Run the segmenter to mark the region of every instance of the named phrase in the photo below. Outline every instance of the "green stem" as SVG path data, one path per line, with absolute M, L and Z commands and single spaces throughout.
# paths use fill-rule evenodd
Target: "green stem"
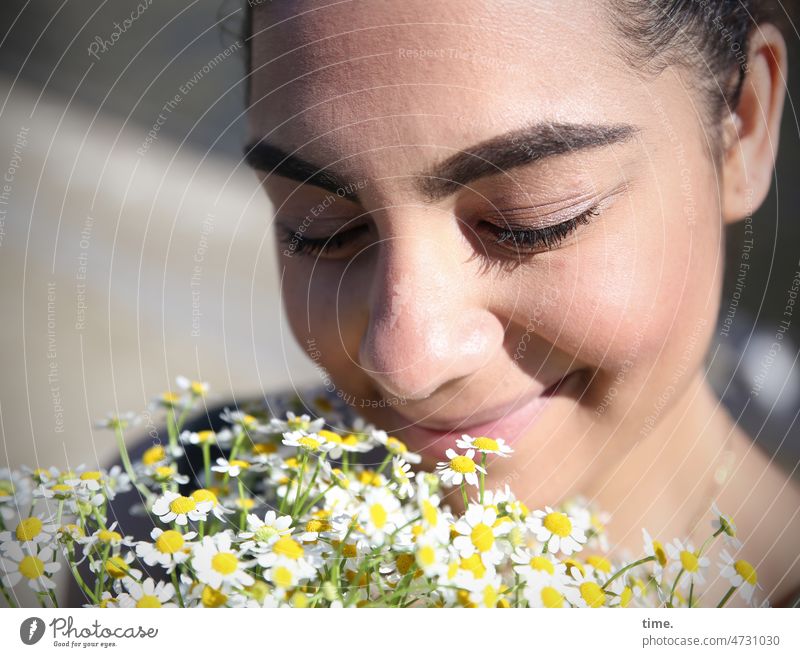
M 384 458 L 379 467 L 376 471 L 376 474 L 380 474 L 385 468 L 391 459 L 392 458 L 392 454 L 391 453 L 387 453 L 386 457 Z
M 204 487 L 208 488 L 212 485 L 210 465 L 210 445 L 207 440 L 202 443 L 202 451 L 204 466 Z
M 469 505 L 468 503 L 468 499 L 466 491 L 466 487 L 463 481 L 460 485 L 465 513 Z
M 717 608 L 721 608 L 725 606 L 725 605 L 734 593 L 738 587 L 732 586 L 725 595 L 722 599 L 717 606 Z
M 295 497 L 292 507 L 291 516 L 295 517 L 299 499 L 300 497 L 300 492 L 305 471 L 308 459 L 308 453 L 304 452 L 301 458 L 299 470 L 296 480 Z
M 611 583 L 627 571 L 633 568 L 656 559 L 656 556 L 649 556 L 636 561 L 631 563 L 625 566 L 615 573 L 603 584 L 601 588 L 605 590 Z
M 320 469 L 322 459 L 319 457 L 317 457 L 317 462 L 312 474 L 309 484 L 306 490 L 303 495 L 300 499 L 296 506 L 298 512 L 301 510 L 312 490 Z M 298 517 L 302 517 L 302 514 L 298 514 Z
M 122 429 L 116 424 L 114 431 L 117 442 L 118 449 L 123 466 L 132 483 L 143 496 L 146 506 L 150 506 L 151 493 L 146 487 L 139 482 L 130 460 Z
M 244 531 L 246 524 L 246 519 L 247 511 L 244 505 L 245 493 L 244 488 L 244 484 L 240 476 L 237 480 L 240 503 L 242 504 L 242 508 L 240 512 L 240 530 Z
M 673 606 L 673 600 L 676 589 L 679 582 L 681 578 L 685 571 L 685 569 L 681 568 L 673 584 L 668 602 L 668 606 L 671 607 Z
M 180 608 L 181 607 L 185 607 L 185 603 L 184 603 L 180 589 L 178 578 L 176 570 L 173 570 L 171 574 L 172 583 L 175 589 Z

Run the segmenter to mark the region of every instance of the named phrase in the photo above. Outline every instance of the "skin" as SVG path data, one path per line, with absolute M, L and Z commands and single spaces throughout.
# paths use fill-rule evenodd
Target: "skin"
M 641 526 L 663 541 L 692 535 L 696 547 L 707 537 L 710 501 L 735 517 L 745 548 L 739 555 L 757 565 L 763 592 L 778 601 L 798 586 L 799 490 L 737 427 L 712 394 L 702 368 L 720 304 L 725 225 L 755 211 L 769 190 L 783 100 L 787 50 L 778 31 L 766 24 L 752 38 L 749 70 L 740 106 L 721 120 L 719 159 L 712 157 L 713 135 L 691 71 L 670 67 L 655 78 L 625 64 L 603 2 L 349 2 L 325 9 L 317 3 L 272 3 L 254 12 L 251 136 L 344 180 L 355 201 L 263 169 L 259 175 L 274 205 L 284 304 L 296 339 L 331 377 L 338 393 L 371 421 L 404 440 L 433 466 L 461 432 L 505 438 L 515 448 L 514 458 L 489 460 L 491 484 L 507 483 L 533 508 L 580 493 L 613 515 L 612 536 L 618 550 L 641 554 Z M 456 154 L 516 129 L 547 123 L 633 126 L 631 138 L 497 169 L 435 198 L 425 193 L 425 175 Z M 552 248 L 525 249 L 495 242 L 505 220 L 534 229 L 561 222 L 588 207 L 597 206 L 590 218 Z M 298 252 L 297 233 L 308 240 L 332 240 L 324 252 Z M 726 585 L 713 581 L 706 605 Z

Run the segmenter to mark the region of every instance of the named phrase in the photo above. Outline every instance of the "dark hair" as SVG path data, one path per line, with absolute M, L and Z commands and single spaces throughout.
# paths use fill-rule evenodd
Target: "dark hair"
M 747 54 L 751 31 L 760 23 L 767 21 L 780 25 L 781 19 L 777 9 L 787 12 L 778 0 L 608 0 L 611 19 L 621 37 L 617 46 L 631 65 L 655 75 L 668 66 L 676 64 L 695 71 L 706 101 L 708 128 L 714 130 L 724 111 L 733 109 L 737 106 L 748 67 Z M 252 70 L 250 39 L 252 32 L 252 14 L 254 2 L 247 2 L 244 30 L 248 71 Z

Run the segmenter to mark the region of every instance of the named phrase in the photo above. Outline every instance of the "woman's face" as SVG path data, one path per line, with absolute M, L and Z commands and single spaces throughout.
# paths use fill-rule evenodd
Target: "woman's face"
M 516 449 L 516 470 L 536 473 L 536 494 L 551 500 L 617 461 L 681 402 L 698 374 L 717 312 L 722 252 L 717 173 L 709 154 L 712 143 L 703 123 L 703 105 L 689 77 L 670 67 L 659 77 L 645 77 L 623 60 L 617 34 L 601 2 L 497 2 L 408 0 L 402 3 L 350 2 L 316 10 L 311 2 L 272 3 L 254 10 L 251 136 L 263 144 L 252 156 L 274 205 L 284 302 L 294 334 L 316 363 L 329 373 L 337 393 L 373 422 L 408 441 L 410 447 L 437 461 L 459 433 L 505 438 Z

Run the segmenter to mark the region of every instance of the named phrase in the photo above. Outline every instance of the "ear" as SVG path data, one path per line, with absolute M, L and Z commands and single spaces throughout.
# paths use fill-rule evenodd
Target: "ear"
M 727 124 L 728 131 L 722 158 L 722 178 L 723 182 L 722 215 L 725 222 L 734 222 L 752 214 L 763 202 L 770 189 L 778 146 L 780 125 L 786 90 L 787 58 L 786 44 L 779 30 L 771 24 L 763 24 L 755 27 L 751 35 L 747 68 L 738 106 Z

